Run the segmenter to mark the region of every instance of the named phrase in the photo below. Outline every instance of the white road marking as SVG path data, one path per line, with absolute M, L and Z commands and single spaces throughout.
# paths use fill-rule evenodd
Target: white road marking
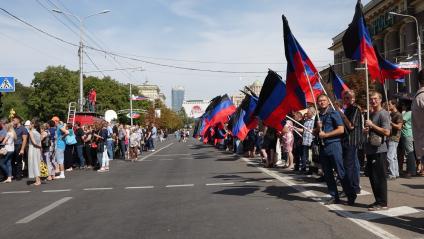
M 367 191 L 363 190 L 362 189 L 360 194 L 357 194 L 357 196 L 360 196 L 371 195 L 371 193 Z
M 41 192 L 48 192 L 46 193 L 53 192 L 67 192 L 72 190 L 70 189 L 61 189 L 57 190 L 45 190 Z
M 373 220 L 388 217 L 396 217 L 411 214 L 423 212 L 421 211 L 411 207 L 406 206 L 402 206 L 400 207 L 391 208 L 388 210 L 378 211 L 372 212 L 368 212 L 356 214 L 354 216 L 359 219 L 368 220 Z
M 175 159 L 159 159 L 157 160 L 164 161 L 171 161 Z
M 154 157 L 159 157 L 174 156 L 183 156 L 192 155 L 190 154 L 156 154 L 158 155 L 154 155 Z
M 71 197 L 65 197 L 39 210 L 24 218 L 16 222 L 18 224 L 22 224 L 30 222 L 40 216 L 55 208 L 73 198 Z
M 267 182 L 273 182 L 275 180 L 262 180 L 260 181 Z
M 32 191 L 9 191 L 5 192 L 0 193 L 2 194 L 20 194 L 29 193 Z
M 141 160 L 143 161 L 138 160 L 138 161 L 143 162 L 154 161 L 152 160 L 146 159 L 148 160 Z
M 355 218 L 355 215 L 352 213 L 347 211 L 339 205 L 334 204 L 332 205 L 322 205 L 335 212 L 339 215 L 345 217 L 346 219 L 351 221 L 364 229 L 377 236 L 384 239 L 401 239 L 375 224 L 367 221 L 363 219 Z M 292 187 L 307 197 L 312 198 L 321 198 L 316 193 L 310 190 L 306 190 L 303 186 L 297 184 L 293 181 L 287 177 L 278 176 L 278 172 L 274 172 L 265 168 L 257 167 L 257 169 L 266 174 L 273 177 L 283 183 L 287 185 Z M 242 157 L 241 159 L 249 164 L 249 159 Z
M 248 184 L 252 184 L 256 182 L 253 181 L 248 181 L 244 183 Z
M 151 189 L 155 187 L 153 186 L 136 186 L 132 187 L 125 187 L 125 189 Z
M 303 183 L 305 184 L 300 184 L 301 186 L 306 187 L 321 187 L 325 188 L 328 187 L 324 184 L 318 183 Z
M 90 191 L 105 190 L 110 190 L 114 189 L 110 187 L 106 187 L 104 188 L 85 188 L 82 190 L 86 191 Z
M 232 185 L 235 183 L 233 182 L 228 182 L 226 183 L 209 183 L 205 185 L 208 186 L 212 186 L 227 185 Z
M 168 145 L 163 147 L 152 153 L 142 158 L 137 160 L 138 161 L 143 161 L 148 158 L 154 155 L 164 149 L 174 144 L 172 143 L 168 144 Z
M 179 185 L 168 185 L 164 186 L 167 188 L 180 187 L 191 187 L 195 185 L 193 184 L 183 184 Z

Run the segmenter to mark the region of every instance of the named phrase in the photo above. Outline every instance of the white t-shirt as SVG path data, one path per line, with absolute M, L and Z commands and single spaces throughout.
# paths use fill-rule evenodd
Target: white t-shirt
M 6 140 L 5 149 L 9 152 L 13 152 L 14 150 L 14 138 L 12 133 L 8 132 L 6 136 Z

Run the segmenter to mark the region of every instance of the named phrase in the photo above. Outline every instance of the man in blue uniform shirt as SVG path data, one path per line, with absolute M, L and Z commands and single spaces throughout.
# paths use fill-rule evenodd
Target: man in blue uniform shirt
M 326 181 L 329 193 L 332 198 L 325 203 L 327 205 L 340 203 L 340 200 L 334 175 L 333 170 L 335 170 L 341 182 L 344 191 L 348 198 L 348 204 L 353 205 L 356 198 L 356 194 L 347 177 L 344 169 L 342 153 L 341 138 L 344 132 L 344 127 L 342 119 L 338 112 L 329 107 L 329 98 L 325 95 L 320 95 L 317 99 L 319 114 L 319 119 L 314 130 L 315 133 L 319 138 L 321 142 L 320 149 L 320 162 L 323 168 L 325 181 Z

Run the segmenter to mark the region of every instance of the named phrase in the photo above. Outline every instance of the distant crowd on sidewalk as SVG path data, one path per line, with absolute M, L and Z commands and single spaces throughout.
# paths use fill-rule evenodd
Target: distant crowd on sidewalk
M 0 120 L 0 179 L 4 184 L 27 177 L 37 186 L 43 181 L 47 181 L 65 178 L 65 172 L 77 169 L 90 169 L 99 172 L 106 172 L 110 170 L 109 160 L 118 159 L 135 161 L 145 151 L 155 151 L 155 143 L 158 137 L 161 141 L 166 139 L 166 131 L 156 128 L 154 124 L 144 127 L 137 125 L 132 127 L 124 124 L 110 123 L 103 120 L 92 125 L 81 125 L 78 121 L 74 125 L 64 123 L 56 116 L 47 122 L 42 123 L 36 119 L 28 120 L 23 123 L 23 119 L 16 114 L 11 120 Z

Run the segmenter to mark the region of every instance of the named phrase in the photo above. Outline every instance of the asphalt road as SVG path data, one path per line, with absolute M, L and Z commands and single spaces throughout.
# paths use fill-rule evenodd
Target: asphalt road
M 365 217 L 355 217 L 351 215 L 360 215 L 340 206 L 327 207 L 318 202 L 324 197 L 325 188 L 319 185 L 309 184 L 308 191 L 298 185 L 296 175 L 262 169 L 253 162 L 196 142 L 192 140 L 186 143 L 180 143 L 171 139 L 158 145 L 156 152 L 143 155 L 137 163 L 117 160 L 112 161 L 110 172 L 102 173 L 91 171 L 74 171 L 66 174 L 66 179 L 49 182 L 38 187 L 29 186 L 24 182 L 0 185 L 0 238 L 193 238 L 355 238 L 398 238 L 417 238 L 422 234 L 409 230 L 409 234 L 382 227 Z

